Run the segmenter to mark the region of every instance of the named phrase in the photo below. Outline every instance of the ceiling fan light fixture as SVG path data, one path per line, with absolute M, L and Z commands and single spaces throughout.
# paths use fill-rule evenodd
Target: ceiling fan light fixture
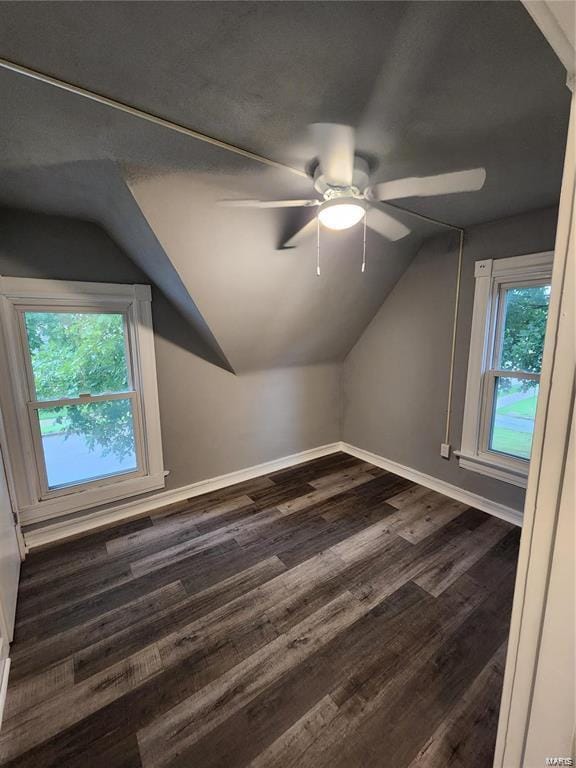
M 362 201 L 346 199 L 335 199 L 324 202 L 319 208 L 318 217 L 322 225 L 333 230 L 344 230 L 350 228 L 362 220 L 366 212 L 366 208 Z

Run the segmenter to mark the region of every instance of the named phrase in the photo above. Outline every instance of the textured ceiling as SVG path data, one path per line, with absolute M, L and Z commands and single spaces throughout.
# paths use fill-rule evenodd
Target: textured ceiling
M 356 126 L 358 149 L 372 161 L 374 181 L 484 165 L 489 177 L 481 193 L 402 202 L 406 206 L 463 226 L 557 203 L 569 104 L 563 68 L 519 2 L 361 2 L 296 2 L 164 2 L 0 3 L 0 56 L 75 83 L 302 169 L 314 154 L 306 126 L 315 121 L 342 121 Z M 411 221 L 415 234 L 394 246 L 370 236 L 368 273 L 361 276 L 359 231 L 323 237 L 323 277 L 314 277 L 314 243 L 291 251 L 276 251 L 277 244 L 296 222 L 297 212 L 223 210 L 213 205 L 217 198 L 235 196 L 298 196 L 310 194 L 309 182 L 288 172 L 277 171 L 8 72 L 0 70 L 0 165 L 10 173 L 0 174 L 0 202 L 98 219 L 161 286 L 163 281 L 204 335 L 214 360 L 224 355 L 236 370 L 342 359 L 369 321 L 431 228 Z M 139 207 L 129 205 L 115 163 L 123 170 Z
M 297 249 L 277 250 L 290 218 L 284 211 L 241 210 L 218 207 L 216 200 L 230 196 L 231 189 L 239 190 L 237 180 L 204 178 L 191 172 L 130 180 L 134 196 L 161 243 L 173 262 L 236 371 L 343 359 L 405 269 L 414 254 L 416 238 L 420 243 L 424 230 L 395 245 L 385 244 L 381 237 L 368 230 L 367 237 L 367 273 L 361 273 L 362 227 L 343 232 L 321 231 L 321 277 L 316 277 L 316 242 L 314 237 Z M 274 190 L 279 171 L 265 169 L 260 178 L 242 179 L 241 193 L 253 198 L 264 188 Z
M 231 365 L 191 297 L 180 276 L 158 241 L 131 194 L 117 165 L 110 161 L 80 162 L 44 167 L 32 167 L 25 169 L 4 169 L 0 177 L 0 202 L 8 205 L 55 214 L 65 213 L 67 217 L 99 222 L 140 268 L 162 291 L 190 327 L 188 347 L 201 357 L 225 369 L 232 370 Z

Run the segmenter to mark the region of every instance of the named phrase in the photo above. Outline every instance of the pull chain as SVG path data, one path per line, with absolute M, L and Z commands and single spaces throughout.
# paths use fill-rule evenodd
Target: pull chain
M 318 217 L 317 218 L 317 252 L 316 269 L 316 273 L 319 277 L 321 273 L 320 268 L 320 221 Z
M 366 221 L 367 217 L 367 213 L 366 213 L 363 220 L 363 245 L 362 262 L 362 266 L 361 270 L 364 274 L 366 270 L 366 230 L 367 226 Z

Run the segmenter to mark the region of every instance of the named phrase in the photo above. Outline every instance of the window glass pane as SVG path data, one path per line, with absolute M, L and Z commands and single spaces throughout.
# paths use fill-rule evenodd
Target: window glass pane
M 116 399 L 56 408 L 38 408 L 38 415 L 49 489 L 132 471 L 137 468 L 132 403 L 131 399 Z
M 503 377 L 497 377 L 494 396 L 494 404 L 489 445 L 489 449 L 523 459 L 529 459 L 530 457 L 538 392 L 538 383 L 532 380 Z
M 126 391 L 129 387 L 129 379 L 123 313 L 65 312 L 47 312 L 25 311 L 24 316 L 37 399 L 46 400 L 76 397 L 80 394 L 90 394 L 94 395 Z
M 550 292 L 550 285 L 540 285 L 510 288 L 505 291 L 504 314 L 500 359 L 496 365 L 502 369 L 532 372 L 540 372 Z

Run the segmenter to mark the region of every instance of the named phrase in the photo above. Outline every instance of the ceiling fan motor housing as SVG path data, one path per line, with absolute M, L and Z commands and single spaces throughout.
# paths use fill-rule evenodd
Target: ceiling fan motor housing
M 354 156 L 354 168 L 351 186 L 335 186 L 328 183 L 319 163 L 316 166 L 313 172 L 314 189 L 327 200 L 339 197 L 361 197 L 369 181 L 369 167 L 367 162 L 359 156 Z

